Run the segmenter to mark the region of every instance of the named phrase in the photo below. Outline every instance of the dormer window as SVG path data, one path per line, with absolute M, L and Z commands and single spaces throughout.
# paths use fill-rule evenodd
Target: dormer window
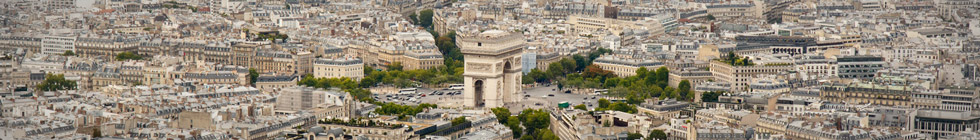
M 478 42 L 478 46 L 482 46 L 482 42 Z

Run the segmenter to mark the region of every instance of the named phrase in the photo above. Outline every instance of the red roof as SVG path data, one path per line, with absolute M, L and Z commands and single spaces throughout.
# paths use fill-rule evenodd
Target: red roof
M 199 12 L 210 12 L 210 8 L 208 7 L 202 7 L 197 10 Z

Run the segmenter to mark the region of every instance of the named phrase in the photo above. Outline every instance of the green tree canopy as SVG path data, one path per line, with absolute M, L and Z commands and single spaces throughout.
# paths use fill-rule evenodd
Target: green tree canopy
M 77 88 L 77 84 L 76 81 L 66 80 L 63 74 L 47 74 L 45 80 L 36 86 L 37 90 L 44 91 L 50 91 L 69 90 L 73 90 Z
M 129 52 L 123 52 L 118 54 L 117 54 L 115 58 L 117 61 L 134 60 L 142 60 L 143 58 L 142 56 L 134 54 L 135 53 Z
M 452 120 L 451 121 L 451 122 L 453 126 L 458 125 L 469 122 L 471 121 L 467 120 L 465 116 L 461 116 L 456 118 Z
M 255 84 L 259 75 L 260 74 L 256 71 L 257 70 L 253 68 L 249 68 L 249 74 L 248 72 L 249 80 L 251 85 L 255 86 Z
M 667 138 L 667 134 L 662 130 L 655 130 L 651 131 L 647 138 L 644 140 L 666 140 Z
M 66 56 L 75 56 L 76 55 L 73 51 L 69 50 L 66 51 L 61 55 Z
M 574 106 L 575 109 L 579 109 L 581 110 L 588 111 L 588 107 L 587 109 L 586 105 L 582 104 L 581 104 Z
M 432 9 L 427 9 L 419 12 L 419 21 L 420 19 L 419 25 L 424 27 L 427 28 L 432 28 L 432 22 L 434 13 Z

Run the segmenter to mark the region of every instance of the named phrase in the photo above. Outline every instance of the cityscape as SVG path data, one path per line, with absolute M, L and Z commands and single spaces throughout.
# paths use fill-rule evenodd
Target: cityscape
M 0 0 L 0 140 L 127 140 L 131 139 L 246 140 L 980 140 L 980 0 Z

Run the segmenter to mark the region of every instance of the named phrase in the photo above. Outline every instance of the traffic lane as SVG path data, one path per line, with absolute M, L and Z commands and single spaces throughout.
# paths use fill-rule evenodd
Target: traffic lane
M 558 91 L 556 86 L 544 87 L 543 85 L 538 87 L 528 88 L 524 90 L 529 97 L 526 97 L 525 101 L 532 101 L 534 100 L 526 100 L 528 99 L 537 99 L 545 101 L 549 105 L 556 105 L 561 102 L 566 101 L 570 102 L 570 106 L 573 106 L 581 104 L 585 104 L 588 106 L 591 102 L 592 106 L 588 108 L 593 108 L 596 106 L 596 102 L 599 98 L 593 95 L 586 95 L 565 93 Z M 550 94 L 555 96 L 548 96 Z M 547 96 L 549 97 L 543 97 Z

